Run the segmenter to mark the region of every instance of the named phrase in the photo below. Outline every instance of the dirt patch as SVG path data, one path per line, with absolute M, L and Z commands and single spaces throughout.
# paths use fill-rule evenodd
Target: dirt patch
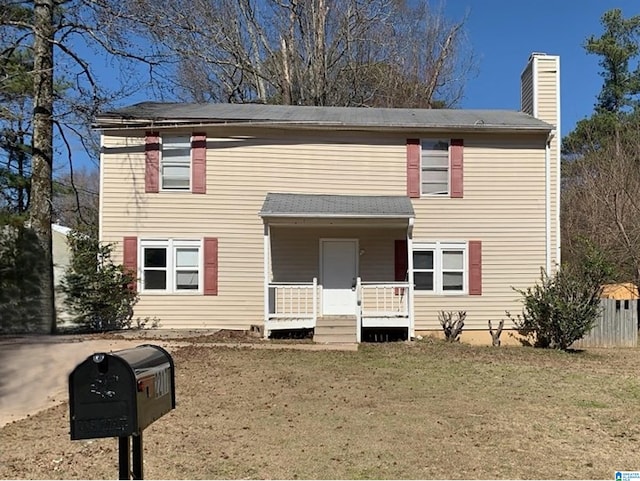
M 611 479 L 616 470 L 637 470 L 640 445 L 640 412 L 636 407 L 640 399 L 640 350 L 591 350 L 570 354 L 515 347 L 497 349 L 431 342 L 364 345 L 356 352 L 305 351 L 189 346 L 175 350 L 178 408 L 151 425 L 144 433 L 145 476 L 150 479 L 349 479 L 372 478 L 397 479 Z M 0 477 L 39 479 L 114 478 L 117 474 L 117 440 L 69 441 L 68 407 L 63 404 L 0 429 L 4 447 L 0 452 Z
M 264 339 L 257 333 L 252 333 L 248 331 L 236 330 L 228 330 L 224 329 L 213 333 L 189 338 L 189 342 L 200 343 L 218 343 L 222 342 L 245 343 L 251 343 L 264 342 Z

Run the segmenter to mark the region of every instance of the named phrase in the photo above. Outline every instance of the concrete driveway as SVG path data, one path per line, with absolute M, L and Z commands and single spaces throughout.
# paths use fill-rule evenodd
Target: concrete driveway
M 0 338 L 0 427 L 33 414 L 50 407 L 68 400 L 68 375 L 77 365 L 95 352 L 109 352 L 136 346 L 147 342 L 143 340 L 99 340 L 74 336 L 30 336 Z M 148 342 L 161 345 L 164 343 L 153 340 Z
M 235 344 L 232 342 L 196 344 L 191 339 L 213 334 L 217 330 L 185 330 L 181 331 L 161 330 L 119 331 L 123 339 L 101 339 L 97 336 L 44 336 L 0 337 L 0 427 L 68 400 L 68 376 L 75 367 L 89 356 L 97 352 L 109 352 L 133 347 L 143 344 L 153 344 L 161 346 L 170 352 L 187 344 L 211 348 L 215 346 L 232 346 L 246 348 L 271 349 L 322 350 L 357 351 L 358 345 L 354 343 L 342 344 L 322 344 L 304 343 L 300 344 L 256 343 L 243 342 Z M 137 337 L 129 340 L 125 337 Z

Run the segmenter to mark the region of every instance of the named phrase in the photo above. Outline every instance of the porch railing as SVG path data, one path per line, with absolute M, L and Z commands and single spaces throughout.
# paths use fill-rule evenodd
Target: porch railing
M 406 282 L 360 282 L 361 288 L 359 298 L 362 318 L 372 317 L 376 318 L 399 317 L 409 317 L 409 311 L 408 306 L 409 284 Z
M 317 317 L 318 299 L 318 289 L 317 278 L 313 278 L 312 282 L 304 283 L 281 283 L 277 282 L 269 283 L 268 287 L 269 291 L 269 303 L 268 318 L 271 320 L 286 319 L 309 319 L 315 321 Z

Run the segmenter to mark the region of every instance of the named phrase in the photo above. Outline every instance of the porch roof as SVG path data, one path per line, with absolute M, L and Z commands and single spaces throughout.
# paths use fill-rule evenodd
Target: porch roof
M 405 196 L 340 195 L 310 194 L 276 193 L 268 193 L 259 215 L 264 218 L 269 217 L 327 218 L 363 219 L 368 218 L 407 219 L 415 217 L 413 207 L 409 198 Z

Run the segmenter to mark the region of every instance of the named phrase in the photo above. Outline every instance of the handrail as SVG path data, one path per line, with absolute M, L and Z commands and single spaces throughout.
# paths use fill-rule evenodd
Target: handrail
M 409 309 L 407 295 L 409 286 L 409 282 L 363 282 L 361 288 L 361 303 L 360 312 L 363 317 L 393 317 L 398 316 L 409 317 Z
M 408 287 L 409 283 L 405 281 L 363 281 L 360 283 L 364 286 L 372 286 L 379 285 L 383 286 L 404 287 Z
M 268 284 L 269 296 L 269 300 L 268 319 L 285 319 L 289 318 L 312 319 L 317 320 L 317 277 L 310 282 L 272 282 Z

